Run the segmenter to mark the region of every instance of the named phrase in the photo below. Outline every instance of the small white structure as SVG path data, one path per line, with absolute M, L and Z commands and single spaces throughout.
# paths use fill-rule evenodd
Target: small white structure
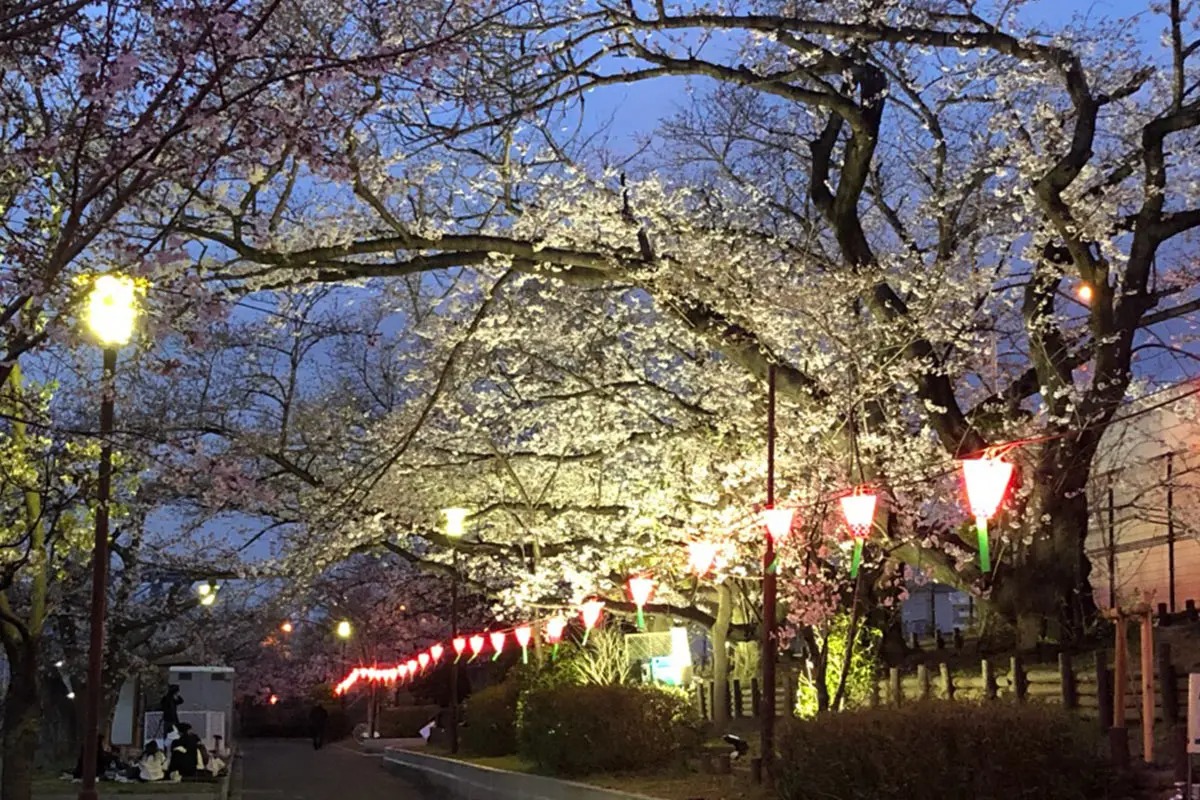
M 168 668 L 168 684 L 178 684 L 183 702 L 179 709 L 180 723 L 188 723 L 209 749 L 214 748 L 216 736 L 221 736 L 227 749 L 230 743 L 234 706 L 234 669 L 226 667 L 204 666 L 173 666 Z M 161 711 L 157 709 L 144 714 L 145 738 L 161 739 L 165 736 Z

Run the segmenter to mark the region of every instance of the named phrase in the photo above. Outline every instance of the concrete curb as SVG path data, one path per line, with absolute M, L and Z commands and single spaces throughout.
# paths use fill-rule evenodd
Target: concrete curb
M 626 793 L 594 786 L 535 775 L 518 773 L 471 764 L 457 760 L 389 747 L 383 755 L 384 767 L 426 790 L 432 790 L 430 796 L 455 800 L 655 800 L 646 796 Z

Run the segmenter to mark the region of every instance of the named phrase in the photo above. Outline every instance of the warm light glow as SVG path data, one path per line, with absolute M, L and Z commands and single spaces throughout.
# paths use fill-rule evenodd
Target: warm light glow
M 211 606 L 215 603 L 216 599 L 216 593 L 209 593 L 202 596 L 199 601 L 202 606 Z
M 422 671 L 427 667 L 430 662 L 430 657 L 429 653 L 425 652 L 421 652 L 417 657 L 417 659 L 419 666 Z
M 104 274 L 96 278 L 87 299 L 86 324 L 102 346 L 115 347 L 127 344 L 132 335 L 137 314 L 136 289 L 134 281 L 130 277 L 114 274 Z
M 864 538 L 869 534 L 873 521 L 878 496 L 872 492 L 866 491 L 863 487 L 859 487 L 851 494 L 843 496 L 840 500 L 844 516 L 853 535 L 857 538 Z
M 213 590 L 212 584 L 205 583 L 201 584 L 197 587 L 197 593 L 201 596 L 207 596 L 211 594 Z
M 397 666 L 397 670 L 398 676 L 400 680 L 405 680 L 409 677 L 407 664 L 402 663 Z
M 347 620 L 343 620 L 338 623 L 336 629 L 336 635 L 343 639 L 347 639 L 351 637 L 353 631 L 351 623 Z
M 277 695 L 272 694 L 269 699 L 270 705 L 274 705 L 278 704 L 279 700 Z
M 637 576 L 629 578 L 627 586 L 630 596 L 637 607 L 641 607 L 648 603 L 655 587 L 655 582 L 652 578 L 644 576 Z
M 472 653 L 472 658 L 478 657 L 482 653 L 486 641 L 484 636 L 480 635 L 475 635 L 470 637 L 469 642 Z
M 289 621 L 286 621 L 281 624 L 281 631 L 284 633 L 289 633 L 293 632 L 294 628 L 293 624 Z
M 592 600 L 584 603 L 581 608 L 581 616 L 586 630 L 589 631 L 597 626 L 600 620 L 605 604 L 602 600 Z
M 1082 302 L 1086 304 L 1091 302 L 1094 296 L 1094 291 L 1090 283 L 1080 283 L 1076 291 L 1077 298 Z
M 546 621 L 546 639 L 548 643 L 556 645 L 561 641 L 567 624 L 566 618 L 561 616 L 555 616 Z
M 795 510 L 791 508 L 772 508 L 761 511 L 762 520 L 773 541 L 778 542 L 786 538 L 790 532 L 793 524 Z
M 67 699 L 75 699 L 76 695 L 74 691 L 71 691 L 66 694 Z
M 1013 475 L 1013 465 L 998 458 L 986 457 L 962 460 L 962 465 L 968 498 L 972 513 L 978 519 L 988 519 L 994 515 L 1003 499 Z
M 457 656 L 461 656 L 467 647 L 467 641 L 465 637 L 458 637 L 453 639 L 452 644 L 454 650 Z
M 440 660 L 444 652 L 444 646 L 439 643 L 431 646 L 430 651 L 432 659 L 436 662 Z
M 514 637 L 521 648 L 526 648 L 530 644 L 532 637 L 532 628 L 528 625 L 523 625 L 517 627 L 514 631 Z
M 445 521 L 445 532 L 448 537 L 461 537 L 464 533 L 466 516 L 468 516 L 468 509 L 455 507 L 444 509 L 442 513 Z
M 722 546 L 714 542 L 699 540 L 688 543 L 689 566 L 697 576 L 702 577 L 706 575 L 712 570 Z
M 489 636 L 492 648 L 497 657 L 502 652 L 505 645 L 506 635 L 503 631 L 490 632 Z
M 420 666 L 418 660 L 414 658 L 407 661 L 406 664 L 407 670 L 410 677 L 414 677 L 418 671 Z

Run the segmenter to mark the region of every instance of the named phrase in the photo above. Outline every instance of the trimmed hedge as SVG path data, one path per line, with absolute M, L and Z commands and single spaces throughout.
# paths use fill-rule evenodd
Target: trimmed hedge
M 465 724 L 460 731 L 460 743 L 468 753 L 480 756 L 494 756 L 509 755 L 517 752 L 517 710 L 521 687 L 514 681 L 506 681 L 486 688 L 472 695 L 466 702 L 464 712 Z
M 974 703 L 936 701 L 895 708 L 878 708 L 823 715 L 813 720 L 788 720 L 780 733 L 776 784 L 781 800 L 1013 800 L 1099 800 L 1115 789 L 1102 757 L 1100 732 L 1061 709 L 1034 704 Z
M 683 693 L 665 688 L 638 686 L 563 686 L 531 691 L 524 697 L 521 713 L 520 738 L 521 754 L 548 773 L 563 775 L 583 775 L 595 772 L 636 770 L 663 766 L 699 745 L 701 724 L 695 709 Z
M 438 717 L 440 710 L 439 706 L 403 706 L 380 709 L 377 730 L 382 738 L 415 738 L 420 735 L 420 730 L 427 724 Z

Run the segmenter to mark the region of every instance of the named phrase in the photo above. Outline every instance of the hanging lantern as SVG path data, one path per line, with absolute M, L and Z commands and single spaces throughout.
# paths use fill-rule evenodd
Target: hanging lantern
M 522 664 L 528 664 L 528 647 L 532 638 L 532 628 L 528 625 L 520 625 L 514 631 L 514 637 L 522 650 Z
M 455 663 L 457 663 L 461 658 L 467 646 L 467 639 L 464 637 L 457 637 L 453 639 L 452 644 L 456 654 Z
M 721 545 L 717 543 L 703 540 L 698 540 L 688 543 L 689 568 L 699 577 L 703 577 L 709 573 L 715 564 L 718 555 L 721 549 Z
M 987 572 L 991 570 L 988 519 L 995 514 L 1004 497 L 1013 475 L 1013 465 L 999 458 L 990 457 L 985 454 L 982 458 L 962 460 L 962 465 L 971 513 L 975 515 L 981 571 Z
M 567 625 L 567 619 L 559 614 L 546 621 L 546 638 L 547 642 L 553 645 L 552 652 L 552 660 L 556 660 L 559 644 L 561 641 Z
M 655 582 L 652 578 L 645 576 L 633 576 L 627 582 L 628 593 L 637 607 L 637 626 L 640 631 L 645 628 L 644 613 L 644 607 L 649 601 L 655 586 Z
M 421 652 L 417 657 L 418 663 L 422 672 L 426 669 L 430 662 L 430 657 L 429 653 L 425 652 Z
M 406 663 L 408 674 L 411 680 L 415 678 L 419 668 L 419 662 L 415 659 L 409 659 Z
M 840 500 L 844 516 L 854 541 L 854 547 L 850 573 L 851 577 L 857 577 L 862 557 L 864 540 L 868 537 L 872 526 L 878 496 L 861 485 L 854 489 L 852 493 L 844 496 Z
M 786 538 L 790 532 L 794 521 L 795 509 L 789 508 L 768 508 L 761 512 L 762 521 L 773 541 L 777 544 Z
M 402 663 L 397 665 L 396 670 L 397 668 L 398 678 L 402 681 L 407 680 L 408 676 L 408 669 L 406 664 Z
M 497 661 L 503 650 L 505 643 L 506 635 L 504 631 L 496 631 L 489 634 L 490 641 L 494 652 L 493 654 L 492 661 Z
M 599 623 L 605 604 L 602 600 L 591 600 L 584 603 L 581 608 L 581 617 L 583 621 L 585 629 L 585 634 L 581 644 L 586 645 L 591 630 Z
M 434 662 L 439 662 L 444 652 L 444 645 L 437 643 L 432 645 L 429 652 Z
M 469 642 L 472 655 L 469 661 L 474 661 L 483 651 L 485 644 L 485 637 L 479 634 L 470 637 Z

